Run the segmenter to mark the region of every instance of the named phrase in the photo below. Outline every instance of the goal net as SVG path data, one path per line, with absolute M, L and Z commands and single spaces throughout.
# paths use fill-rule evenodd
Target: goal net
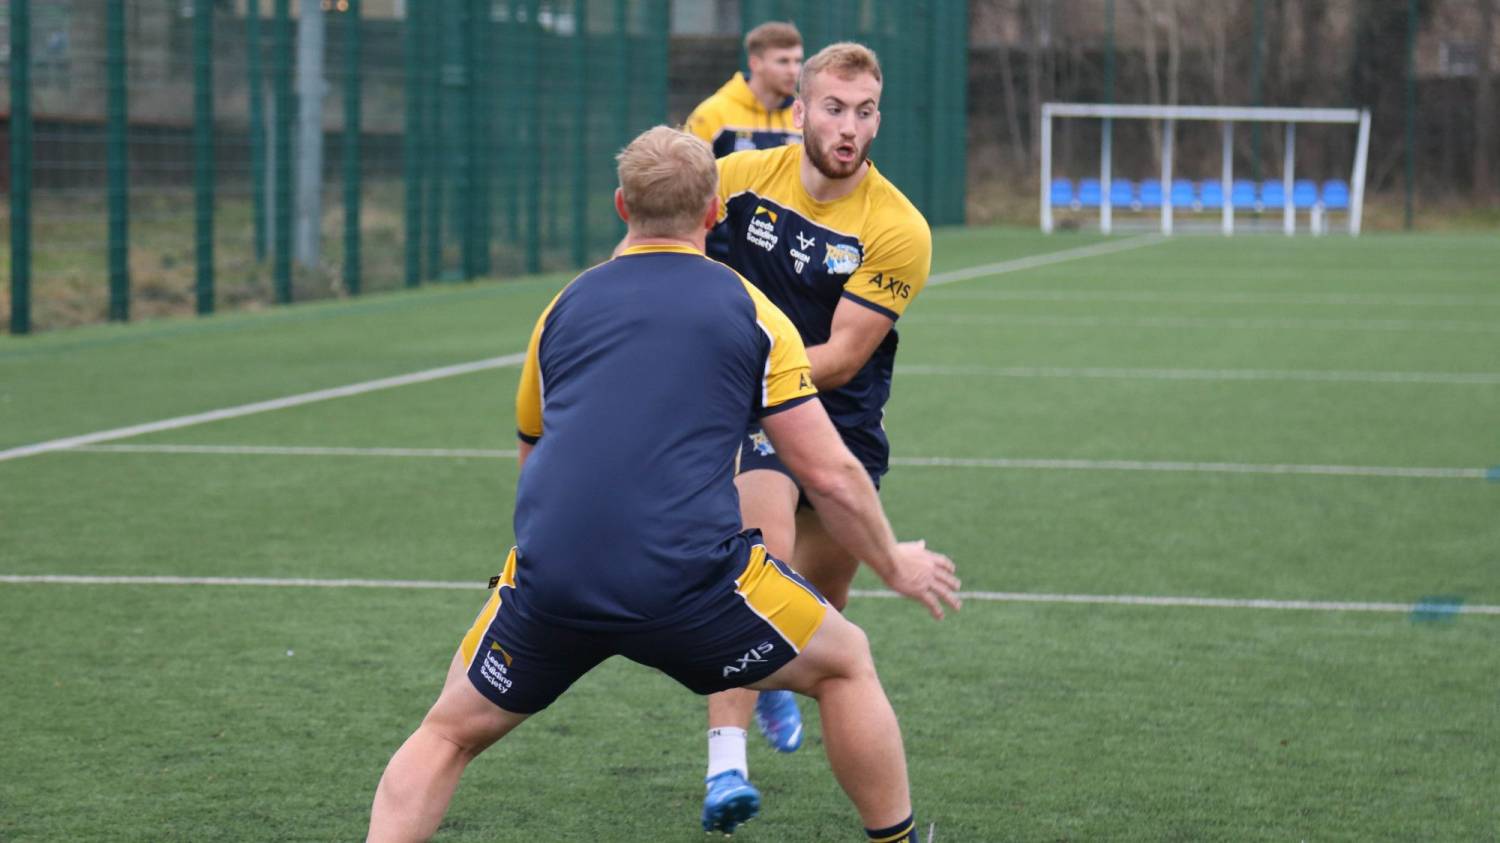
M 1162 234 L 1173 234 L 1175 217 L 1182 213 L 1218 214 L 1223 235 L 1234 234 L 1237 214 L 1282 214 L 1282 230 L 1288 235 L 1296 234 L 1302 217 L 1310 234 L 1327 233 L 1333 214 L 1346 215 L 1349 234 L 1356 236 L 1360 233 L 1370 126 L 1370 110 L 1303 108 L 1122 105 L 1047 103 L 1041 108 L 1040 217 L 1043 232 L 1053 232 L 1059 207 L 1097 215 L 1101 232 L 1112 233 L 1116 211 L 1159 214 Z M 1309 124 L 1344 124 L 1355 128 L 1357 135 L 1349 178 L 1297 178 L 1295 154 L 1297 126 Z M 1282 124 L 1286 133 L 1281 178 L 1258 182 L 1234 176 L 1234 136 L 1237 123 Z M 1155 121 L 1160 128 L 1160 179 L 1133 180 L 1115 177 L 1112 172 L 1114 120 Z M 1055 177 L 1053 170 L 1053 126 L 1057 119 L 1088 119 L 1100 121 L 1100 155 L 1098 177 Z M 1198 182 L 1173 176 L 1174 139 L 1179 121 L 1219 123 L 1222 149 L 1220 178 Z

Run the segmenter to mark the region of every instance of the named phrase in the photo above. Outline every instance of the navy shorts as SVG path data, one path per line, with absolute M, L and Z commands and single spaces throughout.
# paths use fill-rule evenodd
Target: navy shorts
M 751 427 L 742 443 L 738 471 L 742 473 L 753 470 L 771 470 L 789 477 L 797 485 L 799 493 L 798 509 L 813 508 L 795 477 L 776 453 L 774 447 L 760 426 Z M 840 434 L 846 445 L 865 468 L 876 489 L 880 488 L 881 478 L 888 468 L 888 454 L 882 438 L 864 435 L 859 431 L 847 431 L 840 428 Z
M 512 549 L 503 572 L 494 580 L 489 598 L 459 647 L 472 685 L 498 707 L 519 714 L 532 714 L 547 707 L 579 678 L 610 656 L 620 655 L 665 673 L 697 694 L 707 694 L 750 684 L 769 676 L 797 655 L 820 626 L 829 605 L 817 590 L 783 563 L 769 555 L 753 530 L 744 544 L 743 563 L 730 566 L 730 573 L 686 619 L 641 631 L 579 629 L 534 617 L 517 604 L 516 549 Z

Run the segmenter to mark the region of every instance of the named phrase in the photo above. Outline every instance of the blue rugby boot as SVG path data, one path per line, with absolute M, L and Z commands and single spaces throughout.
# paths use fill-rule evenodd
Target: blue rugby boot
M 794 694 L 785 690 L 762 692 L 759 696 L 755 709 L 755 722 L 770 745 L 779 752 L 788 753 L 796 751 L 802 745 L 803 724 Z
M 730 836 L 737 826 L 755 817 L 760 810 L 760 795 L 757 789 L 747 781 L 739 770 L 729 770 L 706 779 L 707 792 L 705 796 L 702 817 L 702 828 L 706 832 L 718 831 Z

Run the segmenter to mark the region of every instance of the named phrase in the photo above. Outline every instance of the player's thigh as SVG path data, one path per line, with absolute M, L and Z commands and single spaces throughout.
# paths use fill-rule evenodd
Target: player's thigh
M 530 716 L 501 709 L 477 691 L 467 675 L 466 665 L 461 651 L 454 654 L 441 694 L 424 719 L 423 724 L 471 754 L 477 754 L 503 737 Z
M 805 508 L 797 512 L 795 550 L 791 562 L 794 569 L 809 581 L 837 608 L 841 610 L 847 605 L 850 586 L 860 562 L 829 534 L 815 510 Z
M 862 629 L 835 610 L 827 612 L 820 626 L 797 656 L 768 677 L 749 686 L 761 690 L 786 689 L 816 697 L 820 683 L 830 680 L 865 678 L 874 676 L 874 665 L 867 637 Z
M 742 520 L 745 529 L 758 529 L 767 548 L 773 556 L 783 559 L 790 558 L 796 541 L 798 488 L 792 478 L 787 474 L 775 470 L 758 468 L 743 471 L 734 479 L 739 496 Z

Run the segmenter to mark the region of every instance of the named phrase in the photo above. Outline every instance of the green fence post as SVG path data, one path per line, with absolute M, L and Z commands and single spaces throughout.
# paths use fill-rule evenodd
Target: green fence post
M 360 0 L 347 0 L 346 19 L 344 126 L 343 150 L 344 160 L 344 206 L 345 216 L 343 277 L 345 288 L 351 296 L 361 293 L 361 98 L 362 94 Z
M 408 0 L 405 12 L 404 29 L 405 75 L 404 82 L 405 130 L 402 137 L 404 180 L 404 283 L 407 288 L 419 286 L 421 279 L 422 211 L 422 169 L 424 152 L 422 148 L 422 123 L 424 86 L 421 71 L 421 32 L 417 22 L 423 5 L 421 0 Z
M 193 37 L 194 61 L 194 129 L 193 134 L 194 156 L 196 285 L 196 310 L 199 315 L 211 314 L 214 309 L 214 256 L 213 247 L 214 173 L 212 75 L 212 57 L 213 0 L 194 0 Z
M 944 222 L 948 224 L 961 225 L 966 222 L 967 150 L 967 85 L 969 77 L 969 26 L 967 9 L 961 5 L 948 7 L 950 26 L 950 41 L 945 52 L 949 54 L 952 64 L 949 96 L 954 121 L 948 146 L 948 199 L 949 209 Z
M 30 211 L 31 185 L 32 119 L 30 103 L 30 0 L 10 0 L 10 79 L 11 111 L 9 124 L 11 161 L 10 229 L 11 243 L 11 300 L 10 331 L 14 336 L 30 333 L 31 218 Z
M 666 124 L 668 120 L 668 92 L 670 23 L 670 0 L 652 0 L 649 10 L 651 14 L 647 24 L 650 41 L 649 69 L 651 85 L 648 91 L 651 98 L 647 112 L 650 125 Z
M 1404 230 L 1411 231 L 1414 226 L 1414 211 L 1416 139 L 1415 128 L 1418 105 L 1416 94 L 1416 48 L 1418 24 L 1417 0 L 1408 0 L 1405 67 L 1406 71 L 1405 85 L 1404 148 Z M 1483 45 L 1481 49 L 1488 49 L 1490 45 Z
M 127 108 L 124 0 L 108 0 L 106 33 L 107 47 L 107 186 L 109 225 L 108 255 L 109 273 L 109 320 L 124 321 L 129 319 L 130 287 L 128 264 L 128 165 L 126 141 Z
M 253 214 L 254 255 L 257 262 L 264 261 L 267 253 L 266 201 L 265 188 L 265 131 L 263 109 L 260 25 L 260 0 L 247 0 L 246 25 L 247 48 L 246 46 L 249 101 L 250 165 Z
M 498 141 L 498 157 L 502 168 L 501 184 L 506 241 L 512 246 L 520 240 L 519 186 L 518 167 L 522 119 L 516 87 L 511 81 L 521 77 L 522 58 L 520 52 L 518 13 L 519 5 L 518 0 L 511 0 L 506 6 L 506 24 L 501 28 L 500 77 L 505 83 L 498 85 L 496 108 L 502 114 L 510 117 L 503 122 Z
M 493 123 L 490 108 L 493 73 L 490 57 L 494 54 L 492 0 L 471 0 L 471 47 L 473 58 L 471 65 L 469 110 L 473 115 L 474 123 L 470 159 L 472 163 L 470 183 L 474 198 L 475 213 L 471 223 L 475 237 L 473 277 L 488 275 L 491 270 L 492 195 L 493 176 Z
M 441 78 L 438 66 L 441 55 L 441 48 L 443 0 L 429 0 L 434 6 L 433 13 L 423 17 L 424 72 L 427 92 L 425 102 L 427 109 L 423 132 L 424 168 L 426 177 L 427 225 L 426 279 L 435 280 L 440 275 L 443 244 L 443 205 L 445 172 L 442 163 L 441 131 L 440 122 L 443 117 Z
M 539 82 L 539 63 L 541 59 L 541 30 L 538 23 L 539 9 L 538 0 L 525 0 L 524 44 L 522 51 L 527 68 L 524 86 L 524 120 L 527 128 L 520 165 L 526 174 L 526 196 L 525 200 L 527 219 L 525 251 L 525 270 L 530 274 L 539 273 L 541 268 L 541 185 L 542 103 L 537 89 Z
M 623 148 L 631 139 L 630 104 L 631 82 L 631 55 L 628 20 L 628 0 L 615 0 L 614 15 L 614 42 L 617 50 L 614 97 L 616 106 L 614 118 L 615 126 L 615 149 Z M 617 226 L 620 237 L 626 231 L 626 225 L 621 221 Z M 741 10 L 749 4 L 747 0 Z
M 275 107 L 273 134 L 274 158 L 273 271 L 276 302 L 282 304 L 291 303 L 293 296 L 291 277 L 291 131 L 293 104 L 291 85 L 291 27 L 288 0 L 275 0 L 273 79 L 273 92 Z
M 588 245 L 589 163 L 588 146 L 591 133 L 588 126 L 589 110 L 589 86 L 587 80 L 587 64 L 589 53 L 589 41 L 587 31 L 587 14 L 588 0 L 574 0 L 575 31 L 574 36 L 573 66 L 574 108 L 575 123 L 573 131 L 573 165 L 571 243 L 572 265 L 582 268 L 586 263 Z

